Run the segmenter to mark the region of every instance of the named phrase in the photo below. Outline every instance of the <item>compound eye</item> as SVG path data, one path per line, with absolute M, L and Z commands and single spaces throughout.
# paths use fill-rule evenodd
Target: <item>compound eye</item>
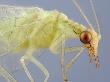
M 86 43 L 90 43 L 90 42 L 92 38 L 91 33 L 87 31 L 85 31 L 81 33 L 80 37 L 80 41 L 86 44 Z

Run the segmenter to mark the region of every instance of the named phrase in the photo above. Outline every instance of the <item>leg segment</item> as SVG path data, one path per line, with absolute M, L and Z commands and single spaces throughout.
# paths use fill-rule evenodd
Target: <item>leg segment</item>
M 18 82 L 8 73 L 10 72 L 7 72 L 1 65 L 0 67 L 0 75 L 1 75 L 5 78 L 7 82 Z
M 43 64 L 38 61 L 38 60 L 33 57 L 30 58 L 30 59 L 32 63 L 33 63 L 37 66 L 38 66 L 40 70 L 44 73 L 45 77 L 45 78 L 44 82 L 47 82 L 49 77 L 49 73 L 47 69 L 45 68 Z
M 68 82 L 67 78 L 67 74 L 72 64 L 78 59 L 81 54 L 83 50 L 83 47 L 76 47 L 68 48 L 64 48 L 64 43 L 62 49 L 61 62 L 61 67 L 63 75 L 63 77 L 65 82 Z M 74 51 L 79 51 L 78 55 L 77 53 L 76 56 L 69 61 L 66 66 L 65 68 L 64 63 L 64 52 L 73 52 Z
M 34 64 L 39 67 L 39 68 L 44 74 L 46 78 L 45 78 L 44 82 L 48 82 L 47 81 L 49 77 L 49 74 L 47 69 L 45 68 L 43 64 L 42 64 L 36 59 L 32 56 L 32 54 L 34 50 L 30 49 L 26 52 L 28 53 L 22 57 L 20 61 L 24 70 L 26 74 L 30 80 L 31 82 L 35 82 L 34 81 L 27 67 L 26 66 L 26 62 L 29 61 L 30 61 Z
M 64 49 L 65 45 L 64 46 L 65 40 L 65 38 L 64 33 L 62 33 L 58 31 L 56 34 L 56 35 L 53 40 L 51 45 L 50 46 L 50 51 L 55 54 L 60 53 L 61 51 L 60 60 L 61 64 L 61 68 L 62 76 L 65 82 L 67 82 L 67 78 L 65 70 L 64 61 L 64 51 L 65 53 Z
M 79 51 L 76 55 L 75 57 L 74 57 L 67 63 L 66 68 L 66 72 L 68 72 L 71 66 L 80 56 L 83 51 L 83 47 L 78 47 L 80 48 L 76 47 L 78 48 L 74 47 L 72 48 L 70 48 L 70 51 Z M 67 49 L 69 50 L 69 48 Z
M 65 65 L 64 65 L 64 55 L 65 55 L 65 52 L 73 52 L 73 51 L 79 51 L 82 50 L 82 47 L 72 47 L 72 48 L 65 48 L 65 36 L 64 33 L 60 33 L 58 32 L 56 33 L 56 37 L 54 39 L 50 47 L 50 49 L 54 53 L 54 52 L 60 52 L 61 51 L 61 57 L 60 57 L 60 60 L 61 60 L 61 71 L 62 71 L 62 75 L 65 82 L 68 82 L 68 79 L 67 79 L 67 73 L 65 69 L 68 69 L 68 71 L 72 64 L 74 59 L 70 60 L 70 62 L 68 63 L 68 65 L 65 67 Z M 79 56 L 78 57 L 76 56 L 75 61 Z M 61 47 L 60 47 L 60 44 L 61 44 Z M 59 48 L 61 48 L 59 49 Z M 60 49 L 62 49 L 60 50 Z M 69 67 L 69 68 L 68 68 Z
M 64 82 L 68 82 L 67 75 L 65 69 L 64 61 L 65 49 L 64 50 L 65 44 L 65 37 L 66 36 L 62 35 L 61 46 L 61 58 L 60 56 L 61 60 L 61 68 L 62 74 L 64 81 Z
M 32 51 L 31 49 L 27 51 L 27 54 L 23 56 L 20 60 L 22 66 L 26 74 L 31 82 L 35 82 L 34 81 L 27 67 L 26 66 L 26 62 L 29 61 L 31 56 L 32 56 L 33 50 Z

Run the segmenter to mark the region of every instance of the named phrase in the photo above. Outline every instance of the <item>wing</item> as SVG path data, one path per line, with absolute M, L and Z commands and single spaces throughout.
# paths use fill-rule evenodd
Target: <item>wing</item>
M 20 7 L 6 6 L 2 5 L 1 7 L 0 5 L 0 41 L 6 43 L 6 46 L 7 44 L 9 48 L 14 48 L 20 44 L 21 44 L 26 41 L 26 40 L 30 38 L 30 34 L 34 31 L 33 30 L 37 29 L 36 30 L 37 33 L 40 29 L 41 31 L 43 27 L 46 22 L 49 22 L 47 21 L 49 16 L 49 18 L 51 18 L 50 16 L 50 12 L 45 11 L 42 9 L 36 7 L 32 7 L 28 8 Z M 55 16 L 54 17 L 56 20 Z M 53 11 L 51 12 L 53 13 Z M 51 15 L 53 16 L 53 14 Z M 52 20 L 54 20 L 53 18 Z

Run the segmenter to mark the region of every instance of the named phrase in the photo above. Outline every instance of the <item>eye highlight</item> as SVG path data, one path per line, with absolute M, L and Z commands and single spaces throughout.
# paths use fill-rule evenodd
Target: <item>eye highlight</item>
M 87 31 L 83 31 L 80 36 L 80 41 L 84 43 L 84 44 L 89 43 L 90 43 L 90 42 L 92 38 L 91 33 Z

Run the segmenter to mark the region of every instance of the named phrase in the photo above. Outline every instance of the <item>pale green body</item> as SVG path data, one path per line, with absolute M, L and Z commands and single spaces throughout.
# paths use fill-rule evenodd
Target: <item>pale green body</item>
M 57 11 L 56 10 L 52 11 L 46 11 L 42 9 L 36 7 L 28 8 L 18 7 L 14 7 L 6 6 L 2 5 L 1 7 L 0 5 L 0 42 L 4 43 L 8 48 L 8 51 L 14 52 L 24 50 L 22 49 L 27 49 L 27 50 L 24 56 L 21 57 L 20 61 L 23 68 L 27 76 L 31 82 L 34 82 L 34 80 L 31 75 L 30 72 L 26 66 L 27 61 L 29 61 L 29 60 L 34 64 L 44 73 L 45 77 L 45 78 L 44 82 L 48 82 L 47 81 L 49 77 L 49 73 L 48 71 L 43 64 L 38 61 L 37 59 L 32 56 L 33 52 L 36 50 L 47 48 L 49 48 L 50 51 L 55 54 L 59 54 L 62 48 L 62 42 L 63 40 L 74 39 L 79 39 L 80 34 L 84 31 L 87 30 L 83 25 L 79 24 L 68 19 L 64 14 Z M 17 82 L 15 79 L 11 77 L 7 71 L 1 67 L 0 67 L 1 72 L 0 74 L 9 82 Z M 64 70 L 63 64 L 64 60 L 63 58 L 64 56 L 62 51 L 61 62 L 62 68 L 61 66 L 62 71 L 63 79 L 67 82 L 66 79 L 67 79 Z M 70 67 L 72 61 L 74 60 L 70 61 L 68 65 L 67 64 L 67 69 L 69 69 L 68 67 Z M 82 48 L 81 47 L 77 50 L 80 50 L 80 54 L 82 52 Z M 73 48 L 73 51 L 76 50 L 78 49 L 77 48 Z M 77 56 L 78 57 L 79 53 Z M 5 72 L 5 76 L 4 74 Z M 76 58 L 75 59 L 76 61 Z M 11 78 L 13 79 L 10 79 Z
M 80 33 L 85 30 L 87 29 L 82 25 L 75 22 L 73 22 L 67 18 L 64 14 L 57 11 L 56 10 L 52 11 L 45 11 L 42 9 L 36 7 L 28 8 L 24 8 L 16 7 L 18 8 L 9 7 L 4 11 L 1 13 L 6 17 L 2 16 L 1 15 L 0 19 L 3 19 L 0 22 L 0 40 L 1 40 L 7 44 L 10 48 L 16 48 L 17 50 L 21 50 L 25 48 L 33 48 L 37 49 L 44 48 L 48 48 L 54 52 L 55 53 L 57 53 L 60 47 L 59 43 L 61 43 L 58 41 L 61 41 L 61 35 L 63 34 L 65 35 L 65 39 L 73 38 L 79 38 Z M 6 13 L 4 14 L 3 13 L 3 12 Z
M 35 82 L 34 79 L 29 71 L 26 63 L 29 61 L 33 63 L 36 66 L 44 73 L 45 77 L 44 82 L 48 82 L 49 77 L 50 75 L 47 68 L 36 58 L 33 56 L 33 52 L 38 50 L 41 49 L 48 48 L 52 53 L 56 54 L 60 54 L 60 58 L 61 68 L 62 75 L 64 82 L 68 82 L 67 74 L 72 64 L 79 58 L 85 47 L 86 49 L 87 47 L 90 58 L 90 60 L 92 59 L 96 65 L 96 67 L 100 67 L 99 61 L 97 53 L 98 43 L 101 37 L 100 32 L 100 30 L 96 13 L 95 12 L 94 6 L 91 0 L 92 12 L 93 10 L 94 14 L 97 24 L 99 34 L 95 32 L 92 26 L 87 17 L 84 13 L 79 5 L 76 0 L 73 0 L 73 1 L 75 5 L 78 9 L 88 24 L 90 28 L 88 29 L 84 26 L 80 24 L 69 19 L 62 13 L 55 10 L 51 11 L 47 11 L 37 7 L 28 7 L 30 8 L 24 7 L 16 7 L 12 6 L 0 5 L 0 46 L 4 45 L 6 48 L 4 52 L 6 52 L 5 55 L 10 52 L 19 52 L 24 49 L 26 49 L 26 51 L 24 55 L 19 60 L 21 64 L 23 69 L 30 81 L 31 82 Z M 17 82 L 15 78 L 12 77 L 8 71 L 1 66 L 0 67 L 0 75 L 5 78 L 8 82 Z M 83 46 L 78 45 L 78 46 L 69 47 L 65 47 L 65 40 L 69 40 L 67 39 L 77 39 L 81 40 L 84 44 Z M 67 64 L 64 63 L 65 55 L 66 55 L 65 52 L 72 52 L 74 51 L 78 52 L 72 59 L 67 62 Z M 86 43 L 83 42 L 80 35 L 82 35 L 82 31 L 83 33 L 87 33 L 87 32 L 91 34 L 90 42 Z M 2 49 L 0 49 L 0 53 L 1 53 Z M 4 54 L 0 54 L 2 57 Z M 86 34 L 88 37 L 90 36 Z

